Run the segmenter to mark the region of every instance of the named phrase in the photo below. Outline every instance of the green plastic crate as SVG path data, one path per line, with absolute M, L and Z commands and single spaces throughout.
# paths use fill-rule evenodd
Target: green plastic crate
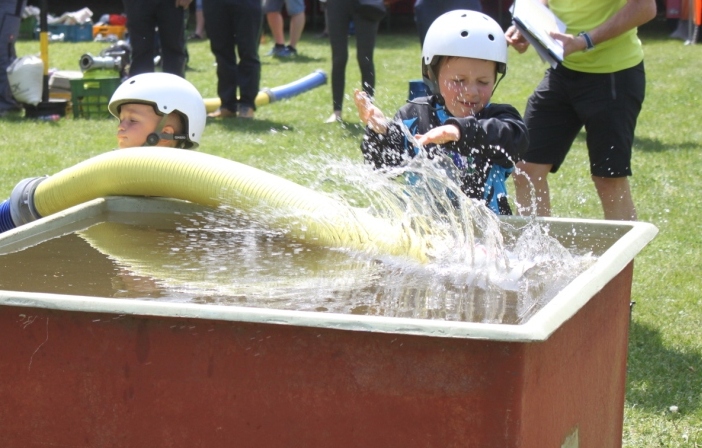
M 121 78 L 84 78 L 70 80 L 71 88 L 72 106 L 74 118 L 106 118 L 111 117 L 107 107 L 113 94 L 121 82 Z
M 37 27 L 37 18 L 34 16 L 29 16 L 29 17 L 22 19 L 20 23 L 19 38 L 22 39 L 26 39 L 30 40 L 36 38 L 34 29 Z

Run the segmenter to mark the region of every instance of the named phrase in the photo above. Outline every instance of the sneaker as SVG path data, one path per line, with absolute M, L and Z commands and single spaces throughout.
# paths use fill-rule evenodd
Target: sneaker
M 251 106 L 241 105 L 238 105 L 238 117 L 242 119 L 253 119 L 254 117 L 254 110 Z
M 281 53 L 285 51 L 287 47 L 285 45 L 279 44 L 275 44 L 275 46 L 265 55 L 268 56 L 272 56 L 276 57 L 281 55 Z
M 205 40 L 203 39 L 205 38 L 201 35 L 196 33 L 194 33 L 189 36 L 188 35 L 188 40 L 195 41 Z
M 342 122 L 341 113 L 340 111 L 335 111 L 323 122 L 328 124 L 333 123 Z
M 219 108 L 213 112 L 208 114 L 207 117 L 212 118 L 234 118 L 236 117 L 236 113 L 226 108 L 221 107 Z
M 298 55 L 297 50 L 293 47 L 289 45 L 287 45 L 283 51 L 277 56 L 282 57 L 294 57 Z

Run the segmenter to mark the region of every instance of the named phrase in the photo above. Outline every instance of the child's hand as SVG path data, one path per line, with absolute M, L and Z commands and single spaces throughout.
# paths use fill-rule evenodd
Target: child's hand
M 460 138 L 460 131 L 457 126 L 450 124 L 437 127 L 430 130 L 424 134 L 416 134 L 415 137 L 418 143 L 424 146 L 428 144 L 442 144 L 453 141 L 458 141 Z
M 354 99 L 358 112 L 360 120 L 371 128 L 375 133 L 384 134 L 387 132 L 387 120 L 381 110 L 372 104 L 371 100 L 367 93 L 356 89 L 354 92 Z

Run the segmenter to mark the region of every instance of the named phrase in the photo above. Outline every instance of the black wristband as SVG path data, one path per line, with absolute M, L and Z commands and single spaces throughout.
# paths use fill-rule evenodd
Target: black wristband
M 586 48 L 582 51 L 589 51 L 595 48 L 594 41 L 593 43 L 592 39 L 588 33 L 583 31 L 578 34 L 578 36 L 582 36 L 586 43 Z

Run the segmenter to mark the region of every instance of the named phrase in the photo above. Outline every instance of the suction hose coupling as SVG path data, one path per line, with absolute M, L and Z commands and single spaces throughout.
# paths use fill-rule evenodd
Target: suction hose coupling
M 21 181 L 16 185 L 11 194 L 9 199 L 4 202 L 0 207 L 0 231 L 5 231 L 39 219 L 41 216 L 36 209 L 34 203 L 34 194 L 37 187 L 41 182 L 48 178 L 47 175 L 42 177 L 29 178 Z

